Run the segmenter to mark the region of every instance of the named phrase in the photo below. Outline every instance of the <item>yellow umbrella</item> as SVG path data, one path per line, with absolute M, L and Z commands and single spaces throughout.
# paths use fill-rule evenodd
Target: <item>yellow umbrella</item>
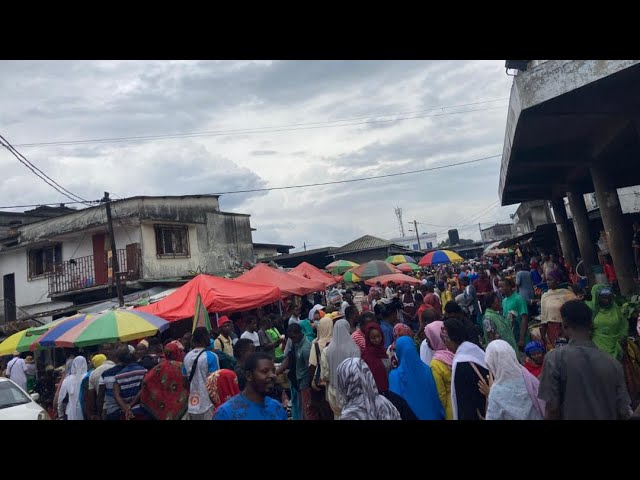
M 26 329 L 16 333 L 12 335 L 3 341 L 0 345 L 0 356 L 9 355 L 16 351 L 18 344 L 26 334 Z

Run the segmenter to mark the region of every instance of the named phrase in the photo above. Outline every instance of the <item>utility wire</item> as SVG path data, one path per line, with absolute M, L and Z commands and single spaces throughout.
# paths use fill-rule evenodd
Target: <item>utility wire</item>
M 474 163 L 495 158 L 501 157 L 501 154 L 457 163 L 425 168 L 416 170 L 403 172 L 358 178 L 354 179 L 307 184 L 287 186 L 262 188 L 258 189 L 253 189 L 230 191 L 206 194 L 203 195 L 224 195 L 280 190 L 311 187 L 316 186 L 322 186 L 357 182 L 375 179 L 394 177 L 443 169 Z
M 37 142 L 17 144 L 15 146 L 26 147 L 75 145 L 93 143 L 107 143 L 185 138 L 204 136 L 212 136 L 259 133 L 265 133 L 314 128 L 321 128 L 357 125 L 371 123 L 389 122 L 419 118 L 425 118 L 433 116 L 439 116 L 505 108 L 506 106 L 467 110 L 458 112 L 449 112 L 440 114 L 379 120 L 372 120 L 367 122 L 345 123 L 355 120 L 424 112 L 449 108 L 456 108 L 491 103 L 509 99 L 504 98 L 449 106 L 435 107 L 422 110 L 399 112 L 381 115 L 372 115 L 361 117 L 355 117 L 344 119 L 319 122 L 313 122 L 260 127 L 182 133 L 176 134 L 162 134 L 142 136 L 119 137 L 92 139 L 46 142 Z
M 72 202 L 68 201 L 62 202 L 42 203 L 23 205 L 0 206 L 0 209 L 27 208 L 31 207 L 50 206 L 56 206 L 74 204 L 98 203 L 99 203 L 99 200 L 92 200 L 90 201 L 74 201 Z
M 25 166 L 46 183 L 60 193 L 73 201 L 81 200 L 83 202 L 87 202 L 87 200 L 75 194 L 62 186 L 29 161 L 29 160 L 12 146 L 8 140 L 1 135 L 0 136 L 0 144 L 6 148 L 11 153 Z

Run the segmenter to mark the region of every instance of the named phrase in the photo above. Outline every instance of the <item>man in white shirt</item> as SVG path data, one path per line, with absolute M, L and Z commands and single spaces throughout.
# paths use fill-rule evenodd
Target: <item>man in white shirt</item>
M 251 340 L 254 344 L 256 348 L 261 346 L 260 345 L 259 335 L 257 331 L 257 318 L 252 315 L 247 317 L 247 330 L 241 335 L 241 339 L 247 339 Z
M 385 289 L 385 297 L 390 300 L 397 296 L 395 292 L 395 285 L 394 283 L 390 281 Z
M 26 375 L 27 371 L 27 366 L 24 360 L 19 356 L 19 352 L 15 351 L 13 354 L 13 359 L 8 363 L 6 371 L 6 377 L 8 378 L 18 385 L 26 391 L 27 387 L 27 379 Z
M 344 299 L 340 307 L 340 313 L 343 317 L 345 315 L 345 311 L 347 307 L 353 304 L 353 296 L 351 292 L 352 291 L 347 291 L 344 296 Z
M 206 381 L 209 375 L 219 369 L 219 363 L 217 355 L 211 351 L 204 349 L 210 344 L 210 335 L 205 327 L 197 327 L 193 333 L 192 340 L 192 348 L 186 356 L 183 365 L 183 374 L 188 382 L 190 382 L 190 389 L 188 402 L 188 412 L 190 420 L 212 420 L 214 411 L 214 406 L 210 399 L 206 386 Z

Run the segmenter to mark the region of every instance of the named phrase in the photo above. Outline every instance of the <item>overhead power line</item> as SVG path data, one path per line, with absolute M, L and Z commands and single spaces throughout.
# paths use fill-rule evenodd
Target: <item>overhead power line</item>
M 6 148 L 11 153 L 25 166 L 35 174 L 39 178 L 60 193 L 73 201 L 81 200 L 83 204 L 88 201 L 70 191 L 55 181 L 32 163 L 23 155 L 12 146 L 9 141 L 5 139 L 1 134 L 0 136 L 0 144 Z
M 350 183 L 365 181 L 369 180 L 394 177 L 443 169 L 464 165 L 501 157 L 501 154 L 457 163 L 438 166 L 403 172 L 373 176 L 344 180 L 325 182 L 277 187 L 270 187 L 255 189 L 240 190 L 212 193 L 205 195 L 226 195 L 244 193 L 249 193 L 266 191 L 281 190 L 311 187 Z
M 383 119 L 354 122 L 347 120 L 324 122 L 318 122 L 284 125 L 285 126 L 263 127 L 210 131 L 195 132 L 175 134 L 164 134 L 141 136 L 118 137 L 94 139 L 47 142 L 37 142 L 16 144 L 21 147 L 52 146 L 67 146 L 97 143 L 112 143 L 136 141 L 144 141 L 187 138 L 258 134 L 263 133 L 273 133 L 291 131 L 352 126 L 371 124 L 388 123 L 407 120 L 444 116 L 507 108 L 504 106 L 490 107 L 450 112 Z

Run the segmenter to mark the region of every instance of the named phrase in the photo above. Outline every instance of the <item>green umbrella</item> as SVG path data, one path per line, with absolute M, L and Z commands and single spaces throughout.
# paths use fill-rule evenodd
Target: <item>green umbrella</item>
M 343 260 L 339 260 L 331 263 L 324 268 L 329 271 L 334 275 L 341 275 L 347 271 L 359 266 L 359 264 L 349 261 Z

